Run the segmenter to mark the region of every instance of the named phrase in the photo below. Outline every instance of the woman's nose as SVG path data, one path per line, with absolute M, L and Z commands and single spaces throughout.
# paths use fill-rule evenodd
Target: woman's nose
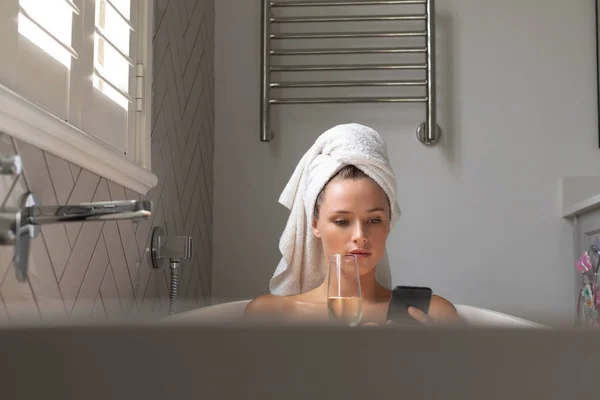
M 354 244 L 362 244 L 366 243 L 368 239 L 367 238 L 365 230 L 362 225 L 363 224 L 357 224 L 357 226 L 354 232 L 352 240 Z

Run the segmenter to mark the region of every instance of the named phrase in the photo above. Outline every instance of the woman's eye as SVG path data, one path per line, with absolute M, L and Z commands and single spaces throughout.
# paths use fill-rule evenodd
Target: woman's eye
M 377 224 L 381 222 L 381 219 L 377 218 L 373 218 L 372 220 L 371 218 L 369 222 L 373 224 Z
M 345 220 L 335 220 L 334 223 L 338 225 L 345 225 L 349 222 Z

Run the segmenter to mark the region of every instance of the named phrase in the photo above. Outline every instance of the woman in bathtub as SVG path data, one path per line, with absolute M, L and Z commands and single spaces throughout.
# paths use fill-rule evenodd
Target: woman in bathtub
M 261 296 L 249 302 L 245 312 L 248 317 L 269 318 L 288 320 L 324 321 L 329 318 L 327 308 L 327 258 L 334 254 L 357 254 L 363 305 L 361 325 L 385 324 L 391 291 L 379 283 L 376 276 L 377 268 L 390 268 L 382 264 L 387 238 L 399 215 L 396 194 L 395 177 L 388 161 L 386 145 L 376 131 L 358 124 L 338 125 L 322 134 L 303 157 L 279 200 L 292 211 L 279 244 L 283 257 L 270 282 L 270 294 Z M 428 315 L 415 308 L 408 308 L 409 315 L 424 325 L 451 324 L 460 322 L 453 304 L 441 297 L 433 294 Z

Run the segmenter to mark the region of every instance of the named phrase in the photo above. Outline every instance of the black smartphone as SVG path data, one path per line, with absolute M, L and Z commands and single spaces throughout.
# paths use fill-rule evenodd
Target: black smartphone
M 419 325 L 420 323 L 408 314 L 408 308 L 411 306 L 419 309 L 425 313 L 428 314 L 432 293 L 432 289 L 427 287 L 405 286 L 397 286 L 393 291 L 389 302 L 387 318 L 386 321 L 392 321 L 404 325 Z

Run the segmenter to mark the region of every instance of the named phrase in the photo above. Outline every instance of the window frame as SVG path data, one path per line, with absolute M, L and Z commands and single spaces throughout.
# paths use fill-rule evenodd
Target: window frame
M 137 83 L 132 97 L 134 102 L 141 102 L 141 111 L 135 111 L 132 117 L 135 121 L 135 129 L 127 135 L 127 155 L 123 154 L 113 147 L 30 101 L 9 87 L 0 84 L 0 131 L 75 164 L 106 179 L 114 182 L 140 194 L 144 195 L 158 183 L 158 178 L 151 170 L 151 153 L 152 67 L 152 44 L 154 17 L 154 0 L 139 0 L 137 5 L 136 38 L 135 43 L 137 54 L 137 65 L 134 70 L 133 82 Z M 85 47 L 82 52 L 93 52 L 93 48 Z

